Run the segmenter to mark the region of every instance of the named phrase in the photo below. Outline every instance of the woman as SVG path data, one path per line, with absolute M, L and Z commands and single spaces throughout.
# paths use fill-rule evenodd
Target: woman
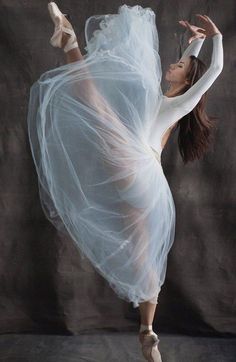
M 159 340 L 152 327 L 158 295 L 165 278 L 168 253 L 174 241 L 175 225 L 175 204 L 161 165 L 161 153 L 173 128 L 180 127 L 179 138 L 179 148 L 184 162 L 192 161 L 202 155 L 207 149 L 211 134 L 211 123 L 204 110 L 205 93 L 222 71 L 223 59 L 222 34 L 208 16 L 197 15 L 205 28 L 190 25 L 186 20 L 179 23 L 193 32 L 192 41 L 179 61 L 171 66 L 165 77 L 171 86 L 164 96 L 160 86 L 162 73 L 159 52 L 159 42 L 154 13 L 150 8 L 143 8 L 138 5 L 132 7 L 125 5 L 120 6 L 117 14 L 96 15 L 87 19 L 85 26 L 86 54 L 82 56 L 72 26 L 54 3 L 49 3 L 49 11 L 56 28 L 51 39 L 52 45 L 63 49 L 66 54 L 67 64 L 44 73 L 31 89 L 28 117 L 28 125 L 30 144 L 39 180 L 39 187 L 42 206 L 48 219 L 60 230 L 70 234 L 82 253 L 88 257 L 98 271 L 103 275 L 120 298 L 133 302 L 134 307 L 140 307 L 141 322 L 139 336 L 144 357 L 149 361 L 162 361 L 157 347 Z M 210 67 L 203 75 L 204 65 L 197 57 L 205 37 L 212 38 L 213 48 Z

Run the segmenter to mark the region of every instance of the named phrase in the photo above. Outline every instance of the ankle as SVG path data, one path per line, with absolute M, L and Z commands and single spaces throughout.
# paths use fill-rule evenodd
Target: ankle
M 69 29 L 65 28 L 62 29 L 64 30 L 63 37 L 65 34 L 64 40 L 63 38 L 64 42 L 62 45 L 63 51 L 66 53 L 73 49 L 77 49 L 77 51 L 79 47 L 76 35 L 75 36 L 74 30 Z
M 148 325 L 140 324 L 139 335 L 140 335 L 140 339 L 143 340 L 145 334 L 146 335 L 151 335 L 155 337 L 159 336 L 153 331 L 152 324 Z
M 64 49 L 64 48 L 69 40 L 69 39 L 71 36 L 71 35 L 64 32 L 62 34 L 62 40 L 61 45 L 62 43 L 62 49 Z
M 65 52 L 66 58 L 66 62 L 69 63 L 75 62 L 83 59 L 83 56 L 80 51 L 79 47 L 77 48 L 71 49 L 71 50 L 66 53 Z
M 148 331 L 152 331 L 153 329 L 152 328 L 152 324 L 146 324 L 148 325 L 144 324 L 140 324 L 140 328 L 139 332 Z

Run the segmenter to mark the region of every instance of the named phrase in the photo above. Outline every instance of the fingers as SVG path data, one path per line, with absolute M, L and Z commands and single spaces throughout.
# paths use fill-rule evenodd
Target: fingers
M 188 28 L 191 31 L 195 33 L 198 32 L 205 32 L 205 29 L 198 26 L 192 25 L 187 21 L 181 20 L 180 19 L 179 23 L 184 26 Z
M 186 21 L 182 20 L 180 21 L 179 22 L 179 23 L 186 27 L 190 30 L 191 30 L 191 25 L 188 21 L 184 20 Z
M 177 22 L 181 23 L 180 24 L 186 27 L 186 25 L 184 21 L 182 20 L 181 20 Z
M 179 22 L 179 23 L 186 27 L 193 28 L 195 30 L 199 30 L 197 29 L 205 30 L 203 28 L 193 25 L 192 25 L 186 20 L 187 21 L 181 20 L 177 22 Z
M 185 21 L 182 20 L 178 22 L 180 23 L 180 24 L 186 27 L 187 27 L 187 25 Z
M 205 31 L 205 29 L 200 27 L 197 27 L 198 31 Z
M 203 20 L 207 20 L 207 16 L 206 15 L 196 14 L 195 15 L 197 16 L 203 19 Z
M 213 24 L 214 24 L 212 20 L 211 20 L 209 16 L 205 15 L 204 15 L 209 22 Z
M 199 20 L 202 20 L 206 22 L 212 22 L 212 21 L 207 15 L 195 14 L 198 18 L 199 16 Z M 191 24 L 186 20 L 180 20 L 179 23 L 184 26 L 187 27 L 191 27 Z M 201 29 L 200 27 L 199 29 Z
M 208 22 L 213 22 L 211 20 L 207 15 L 195 14 L 195 15 L 201 19 L 198 20 L 202 20 Z
M 188 41 L 189 45 L 195 38 L 196 40 L 196 37 L 191 37 Z

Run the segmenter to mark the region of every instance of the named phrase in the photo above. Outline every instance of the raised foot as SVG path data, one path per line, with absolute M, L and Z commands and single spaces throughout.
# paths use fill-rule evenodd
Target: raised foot
M 67 19 L 65 15 L 67 15 L 61 12 L 55 2 L 52 2 L 48 3 L 48 8 L 50 16 L 54 24 L 54 33 L 50 40 L 50 42 L 52 46 L 62 48 L 66 54 L 69 50 L 79 47 L 78 46 L 77 39 L 75 33 L 71 24 Z

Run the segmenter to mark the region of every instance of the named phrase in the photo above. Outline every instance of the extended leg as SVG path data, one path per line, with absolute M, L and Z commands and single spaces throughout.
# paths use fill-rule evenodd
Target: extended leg
M 111 174 L 117 174 L 117 172 L 127 169 L 127 175 L 116 181 L 118 186 L 121 188 L 126 187 L 132 182 L 133 177 L 128 169 L 133 165 L 130 165 L 127 156 L 131 145 L 127 148 L 121 147 L 121 143 L 127 143 L 128 137 L 126 128 L 109 106 L 106 101 L 97 90 L 95 85 L 91 78 L 89 77 L 89 70 L 87 70 L 88 76 L 75 87 L 75 95 L 90 103 L 97 108 L 97 112 L 101 115 L 100 133 L 104 132 L 104 138 L 112 151 L 119 156 L 119 162 L 112 163 L 112 160 L 106 164 L 107 168 L 110 170 Z M 134 242 L 135 247 L 133 251 L 137 261 L 136 272 L 140 274 L 147 263 L 148 257 L 148 243 L 150 236 L 146 227 L 145 217 L 142 221 L 142 210 L 134 209 L 125 203 L 124 206 L 128 215 L 128 225 L 132 224 L 134 229 L 129 231 L 135 231 Z M 64 16 L 62 18 L 64 26 L 71 30 L 71 34 L 63 31 L 60 46 L 64 50 L 72 36 L 74 46 L 71 50 L 65 51 L 66 60 L 67 64 L 75 62 L 83 59 L 83 56 L 80 50 L 76 36 L 71 25 Z M 151 325 L 154 317 L 156 305 L 148 302 L 140 304 L 141 320 L 141 324 L 146 325 Z M 151 271 L 150 276 L 150 282 L 155 285 L 156 284 L 154 275 Z M 107 132 L 106 124 L 109 125 L 109 123 L 113 125 L 112 130 L 108 128 L 110 132 Z M 85 75 L 86 70 L 83 65 L 83 71 Z M 123 161 L 121 156 L 122 152 L 124 152 Z M 133 215 L 134 220 L 131 219 Z M 111 153 L 111 159 L 113 156 Z
M 98 110 L 101 115 L 104 110 L 104 115 L 108 118 L 113 122 L 119 122 L 119 126 L 121 123 L 117 118 L 112 111 L 108 106 L 106 101 L 97 93 L 95 85 L 91 79 L 86 79 L 86 87 L 89 87 L 90 95 L 92 94 L 98 106 Z M 143 332 L 145 326 L 149 326 L 148 329 L 149 331 L 152 326 L 156 308 L 156 304 L 149 302 L 144 302 L 139 305 L 141 317 L 141 328 Z M 79 46 L 65 53 L 66 57 L 66 62 L 71 63 L 83 59 Z M 139 220 L 139 228 L 140 238 L 143 237 L 143 241 L 148 240 L 148 236 L 145 232 L 145 226 Z M 119 181 L 118 184 L 121 188 L 127 186 L 132 179 L 131 176 Z M 142 255 L 139 259 L 139 268 L 142 268 L 142 262 L 144 265 L 147 258 L 147 250 L 145 250 Z M 65 33 L 64 32 L 62 40 L 63 46 L 66 44 L 70 35 Z M 134 224 L 137 229 L 136 221 L 139 217 L 140 210 L 136 210 L 135 215 Z M 115 170 L 109 165 L 107 165 L 108 168 L 111 167 L 111 172 L 118 171 L 117 164 Z M 131 222 L 131 218 L 129 215 L 129 223 Z M 130 206 L 127 207 L 130 209 Z
M 111 121 L 115 125 L 117 130 L 121 130 L 119 132 L 115 131 L 115 126 L 113 132 L 114 137 L 118 137 L 121 143 L 125 142 L 125 138 L 120 135 L 125 134 L 127 130 L 120 120 L 114 113 L 109 106 L 106 100 L 99 94 L 93 81 L 89 78 L 83 80 L 84 93 L 83 94 L 84 100 L 86 97 L 90 103 L 92 98 L 94 100 L 93 105 L 96 105 L 97 111 L 104 119 L 109 124 Z M 79 46 L 72 49 L 66 53 L 65 52 L 66 60 L 67 64 L 75 62 L 83 59 L 83 56 L 80 50 Z M 121 187 L 127 187 L 130 182 L 132 181 L 132 177 L 128 177 L 116 182 Z M 62 40 L 62 47 L 64 47 L 68 40 L 70 36 L 69 34 L 63 33 Z M 107 163 L 107 168 L 110 168 L 110 171 L 114 173 L 118 171 L 119 167 L 118 168 L 117 164 L 114 170 L 111 165 Z M 109 146 L 114 147 L 114 138 L 111 142 Z M 121 166 L 120 170 L 122 170 L 122 164 Z M 110 142 L 107 140 L 108 144 Z

